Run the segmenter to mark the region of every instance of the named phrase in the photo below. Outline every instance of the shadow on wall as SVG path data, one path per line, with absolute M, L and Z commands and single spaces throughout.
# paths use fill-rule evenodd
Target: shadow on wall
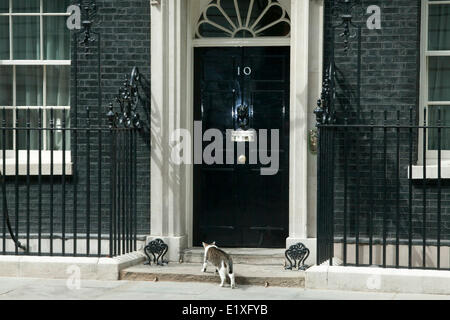
M 142 74 L 139 79 L 139 83 L 143 90 L 139 91 L 139 103 L 141 106 L 145 117 L 141 123 L 142 128 L 139 133 L 143 141 L 148 147 L 150 150 L 151 142 L 150 144 L 151 126 L 151 100 L 149 94 L 151 88 L 150 81 L 145 78 Z
M 176 173 L 175 166 L 171 161 L 164 158 L 164 155 L 171 155 L 171 148 L 168 142 L 171 134 L 168 130 L 169 124 L 169 117 L 168 115 L 163 119 L 159 111 L 160 109 L 158 104 L 153 96 L 151 96 L 151 101 L 148 102 L 155 106 L 152 109 L 150 104 L 146 109 L 147 113 L 150 109 L 149 115 L 150 121 L 150 132 L 148 133 L 151 137 L 151 147 L 155 150 L 159 150 L 159 153 L 152 153 L 152 160 L 160 170 L 163 177 L 168 177 L 168 180 L 164 179 L 161 192 L 164 194 L 169 190 L 173 190 L 176 194 L 181 190 L 176 190 L 178 185 L 180 187 L 180 176 Z M 150 89 L 146 92 L 151 92 Z M 148 140 L 150 142 L 150 136 Z

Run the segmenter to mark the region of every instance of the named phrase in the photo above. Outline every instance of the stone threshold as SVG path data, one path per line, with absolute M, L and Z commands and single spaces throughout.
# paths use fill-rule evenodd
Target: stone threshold
M 276 249 L 254 248 L 220 248 L 232 256 L 234 264 L 264 265 L 266 266 L 269 265 L 284 266 L 285 262 L 285 249 Z M 193 248 L 189 248 L 184 250 L 182 254 L 182 261 L 185 263 L 203 263 L 204 255 L 204 248 L 195 247 Z
M 214 273 L 213 267 L 209 265 L 206 273 L 201 272 L 202 265 L 198 263 L 170 263 L 164 266 L 148 265 L 140 265 L 124 269 L 120 273 L 120 280 L 137 281 L 163 281 L 186 282 L 207 282 L 220 284 L 220 276 Z M 234 264 L 236 286 L 243 285 L 269 286 L 278 287 L 293 287 L 304 288 L 305 284 L 305 272 L 294 270 L 285 270 L 282 265 L 277 266 L 271 265 L 256 265 Z M 227 286 L 229 286 L 229 280 L 227 277 Z

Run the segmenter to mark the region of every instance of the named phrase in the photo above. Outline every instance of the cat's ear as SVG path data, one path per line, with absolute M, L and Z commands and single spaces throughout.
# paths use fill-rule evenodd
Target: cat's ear
M 203 242 L 202 243 L 203 247 L 206 248 L 207 246 L 207 244 Z
M 216 245 L 216 244 L 215 240 L 212 244 L 212 245 Z

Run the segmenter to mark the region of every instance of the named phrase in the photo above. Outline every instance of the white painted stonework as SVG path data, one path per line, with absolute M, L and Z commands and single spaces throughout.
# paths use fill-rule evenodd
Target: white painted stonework
M 159 2 L 151 1 L 151 96 L 152 100 L 151 119 L 151 206 L 151 230 L 149 239 L 161 238 L 169 245 L 168 260 L 178 261 L 182 250 L 192 246 L 193 238 L 193 165 L 176 165 L 170 162 L 170 135 L 174 130 L 182 128 L 193 132 L 193 46 L 238 46 L 291 45 L 291 117 L 290 148 L 289 219 L 289 238 L 285 240 L 287 246 L 300 241 L 306 244 L 311 250 L 311 255 L 307 263 L 312 265 L 315 260 L 315 214 L 316 172 L 315 167 L 316 157 L 308 152 L 308 130 L 314 128 L 315 120 L 312 114 L 321 91 L 322 51 L 323 0 L 279 0 L 290 14 L 291 24 L 291 38 L 257 39 L 195 39 L 195 28 L 202 10 L 210 0 L 166 0 Z
M 350 291 L 373 292 L 405 293 L 424 294 L 439 294 L 446 295 L 450 294 L 450 271 L 418 270 L 357 267 L 321 266 L 314 266 L 306 271 L 305 286 L 306 289 L 348 290 Z
M 78 271 L 79 280 L 119 280 L 119 275 L 120 271 L 126 268 L 143 262 L 147 258 L 141 251 L 132 253 L 113 258 L 106 258 L 84 257 L 77 258 L 73 257 L 55 257 L 23 256 L 0 256 L 0 273 L 1 277 L 19 277 L 55 279 L 69 279 L 74 269 Z

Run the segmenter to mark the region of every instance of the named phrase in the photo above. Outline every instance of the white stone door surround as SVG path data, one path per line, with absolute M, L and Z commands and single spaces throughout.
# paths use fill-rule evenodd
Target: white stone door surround
M 193 131 L 193 46 L 208 45 L 199 41 L 194 41 L 194 29 L 202 8 L 208 4 L 209 0 L 150 0 L 151 6 L 151 186 L 150 194 L 152 204 L 148 211 L 151 216 L 151 227 L 149 239 L 161 238 L 169 245 L 168 260 L 178 261 L 182 250 L 192 246 L 193 218 L 193 165 L 176 165 L 170 161 L 171 148 L 170 137 L 171 133 L 180 128 Z M 289 213 L 289 237 L 286 241 L 286 246 L 302 241 L 312 251 L 307 263 L 311 264 L 315 262 L 316 240 L 316 157 L 308 151 L 308 131 L 314 128 L 315 120 L 313 112 L 321 90 L 323 27 L 323 0 L 279 0 L 283 4 L 289 6 L 291 25 L 291 91 Z M 224 40 L 214 45 L 220 46 L 265 45 L 263 38 L 244 44 L 238 40 Z M 286 45 L 286 40 L 279 41 L 278 45 Z M 272 45 L 277 45 L 277 41 L 273 41 Z

